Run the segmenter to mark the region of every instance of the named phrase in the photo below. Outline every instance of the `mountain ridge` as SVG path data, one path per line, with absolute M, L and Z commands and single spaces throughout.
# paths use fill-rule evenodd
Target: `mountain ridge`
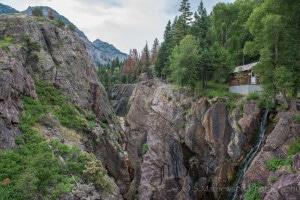
M 35 8 L 39 8 L 43 11 L 43 15 L 48 18 L 48 12 L 52 9 L 55 20 L 56 19 L 60 19 L 67 25 L 74 25 L 75 27 L 75 31 L 85 43 L 87 48 L 87 51 L 91 57 L 92 57 L 95 64 L 100 65 L 105 65 L 109 63 L 114 59 L 117 58 L 121 61 L 123 61 L 127 58 L 127 54 L 122 52 L 116 48 L 113 44 L 110 44 L 99 39 L 97 39 L 93 42 L 90 41 L 83 31 L 82 31 L 66 17 L 62 15 L 52 8 L 47 6 L 29 6 L 26 10 L 22 11 L 21 12 L 7 5 L 1 4 L 0 2 L 0 14 L 5 14 L 22 13 L 28 15 L 32 15 L 32 10 Z M 100 40 L 103 44 L 99 43 Z M 94 42 L 97 41 L 96 45 Z

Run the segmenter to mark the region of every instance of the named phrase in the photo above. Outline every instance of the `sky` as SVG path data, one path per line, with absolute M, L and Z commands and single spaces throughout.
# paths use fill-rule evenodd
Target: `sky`
M 134 48 L 141 52 L 147 41 L 150 49 L 156 37 L 161 43 L 163 40 L 163 34 L 168 20 L 173 21 L 176 15 L 180 14 L 178 10 L 180 6 L 181 0 L 0 0 L 0 3 L 10 6 L 20 11 L 26 10 L 30 6 L 47 6 L 52 8 L 62 15 L 69 19 L 73 23 L 92 41 L 99 39 L 114 45 L 116 48 L 125 53 L 129 53 L 129 50 Z M 234 0 L 203 0 L 204 8 L 210 13 L 214 5 L 220 2 L 234 2 Z M 191 11 L 195 12 L 200 3 L 200 0 L 189 0 L 191 7 Z

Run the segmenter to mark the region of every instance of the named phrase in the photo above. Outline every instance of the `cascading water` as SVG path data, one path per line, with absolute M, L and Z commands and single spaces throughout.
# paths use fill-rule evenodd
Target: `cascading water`
M 265 131 L 266 129 L 268 112 L 265 112 L 260 123 L 260 127 L 259 134 L 258 138 L 255 144 L 247 154 L 241 164 L 242 168 L 240 174 L 232 188 L 234 189 L 231 200 L 236 200 L 237 197 L 239 192 L 239 182 L 243 179 L 245 172 L 247 169 L 252 160 L 256 154 L 261 144 L 264 137 Z

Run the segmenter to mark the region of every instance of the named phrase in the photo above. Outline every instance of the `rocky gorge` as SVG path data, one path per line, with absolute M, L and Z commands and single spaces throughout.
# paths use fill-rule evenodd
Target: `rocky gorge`
M 189 90 L 178 89 L 157 79 L 146 80 L 130 85 L 118 85 L 113 88 L 109 98 L 96 74 L 96 69 L 92 59 L 88 54 L 84 43 L 77 34 L 66 28 L 58 26 L 50 20 L 20 14 L 0 15 L 0 33 L 1 37 L 0 62 L 0 151 L 14 150 L 19 144 L 16 138 L 23 134 L 20 128 L 20 119 L 25 110 L 23 96 L 41 101 L 37 91 L 37 82 L 44 82 L 62 91 L 69 101 L 87 121 L 93 119 L 93 125 L 82 130 L 65 127 L 53 113 L 48 113 L 50 121 L 56 122 L 50 126 L 39 119 L 34 126 L 47 140 L 51 141 L 58 137 L 62 144 L 77 146 L 81 151 L 93 154 L 106 170 L 105 178 L 109 183 L 111 189 L 108 194 L 102 189 L 95 187 L 96 183 L 88 183 L 85 179 L 77 180 L 69 191 L 59 195 L 56 199 L 173 199 L 230 199 L 232 187 L 241 169 L 241 164 L 257 137 L 263 112 L 256 100 L 238 97 L 234 109 L 227 104 L 234 99 L 222 98 L 194 97 Z M 272 172 L 266 166 L 266 161 L 276 158 L 287 159 L 289 146 L 296 141 L 300 133 L 300 125 L 293 120 L 294 113 L 280 112 L 269 119 L 272 123 L 267 130 L 266 135 L 257 154 L 246 171 L 240 186 L 240 193 L 245 193 L 254 182 L 263 185 L 259 193 L 261 199 L 299 199 L 299 153 L 292 156 L 292 168 L 284 166 Z M 3 178 L 1 188 L 7 184 Z M 32 198 L 44 199 L 37 196 Z

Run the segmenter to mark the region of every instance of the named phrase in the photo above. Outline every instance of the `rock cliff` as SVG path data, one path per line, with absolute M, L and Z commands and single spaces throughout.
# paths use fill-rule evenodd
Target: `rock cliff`
M 261 149 L 253 160 L 246 172 L 242 184 L 242 188 L 245 192 L 251 183 L 261 184 L 263 187 L 259 189 L 261 199 L 269 200 L 270 199 L 300 199 L 300 188 L 299 184 L 300 180 L 299 161 L 299 153 L 292 157 L 292 168 L 288 165 L 284 165 L 277 170 L 272 171 L 267 167 L 266 162 L 276 158 L 283 160 L 287 159 L 290 145 L 295 142 L 300 135 L 300 124 L 295 123 L 293 119 L 293 113 L 280 112 L 275 118 L 275 126 L 271 133 L 267 136 Z
M 93 126 L 85 130 L 67 130 L 49 113 L 50 119 L 54 122 L 50 127 L 44 122 L 38 122 L 34 128 L 39 130 L 49 141 L 59 137 L 61 143 L 76 145 L 83 151 L 93 153 L 114 180 L 108 178 L 113 191 L 107 196 L 98 192 L 93 184 L 77 183 L 70 192 L 58 199 L 171 199 L 196 199 L 226 199 L 240 169 L 240 165 L 257 136 L 262 112 L 256 100 L 238 99 L 234 109 L 227 104 L 230 99 L 222 98 L 194 97 L 189 90 L 178 89 L 157 79 L 143 80 L 135 85 L 117 85 L 112 89 L 110 101 L 96 74 L 93 61 L 87 52 L 86 46 L 76 33 L 57 25 L 51 20 L 19 14 L 13 15 L 0 15 L 0 150 L 13 149 L 17 146 L 15 138 L 23 133 L 19 127 L 21 114 L 24 110 L 23 96 L 38 100 L 37 81 L 44 82 L 60 90 L 80 112 L 87 113 L 95 117 Z M 300 135 L 300 125 L 293 122 L 293 114 L 282 112 L 278 116 L 273 129 L 264 142 L 262 147 L 245 174 L 241 188 L 246 191 L 251 183 L 259 183 L 266 186 L 260 193 L 262 199 L 290 199 L 299 197 L 299 153 L 292 157 L 293 169 L 283 167 L 273 173 L 266 168 L 265 162 L 276 157 L 286 159 L 289 145 Z M 65 138 L 65 132 L 73 136 Z M 290 188 L 297 188 L 291 192 Z M 115 113 L 124 119 L 117 117 Z
M 224 199 L 229 194 L 226 190 L 234 179 L 234 174 L 237 172 L 235 168 L 245 154 L 243 146 L 249 146 L 252 137 L 258 129 L 259 121 L 261 112 L 255 101 L 242 99 L 236 109 L 229 111 L 222 99 L 193 98 L 186 92 L 181 92 L 155 79 L 138 83 L 133 91 L 128 104 L 129 112 L 125 118 L 126 130 L 126 149 L 128 153 L 128 169 L 132 181 L 128 192 L 123 196 L 127 199 L 133 199 L 138 196 L 142 199 Z
M 117 196 L 120 196 L 120 192 L 126 191 L 126 185 L 130 180 L 125 161 L 125 156 L 122 150 L 123 133 L 118 121 L 108 101 L 107 95 L 96 74 L 93 61 L 87 53 L 84 42 L 79 38 L 77 34 L 68 29 L 60 28 L 54 24 L 51 20 L 33 17 L 21 14 L 15 14 L 11 15 L 0 15 L 0 88 L 0 149 L 13 149 L 15 146 L 15 137 L 22 134 L 19 128 L 20 115 L 24 109 L 22 102 L 22 97 L 27 96 L 38 100 L 35 82 L 37 80 L 48 83 L 63 91 L 65 96 L 69 96 L 72 104 L 84 112 L 90 112 L 96 116 L 94 128 L 84 131 L 82 137 L 77 133 L 74 133 L 83 138 L 74 145 L 82 146 L 83 150 L 94 153 L 106 168 L 109 175 L 113 177 L 117 183 L 121 187 L 116 189 Z M 64 135 L 61 128 L 56 126 L 54 127 L 39 128 L 46 135 L 51 135 L 55 137 Z M 106 124 L 104 129 L 102 124 Z

